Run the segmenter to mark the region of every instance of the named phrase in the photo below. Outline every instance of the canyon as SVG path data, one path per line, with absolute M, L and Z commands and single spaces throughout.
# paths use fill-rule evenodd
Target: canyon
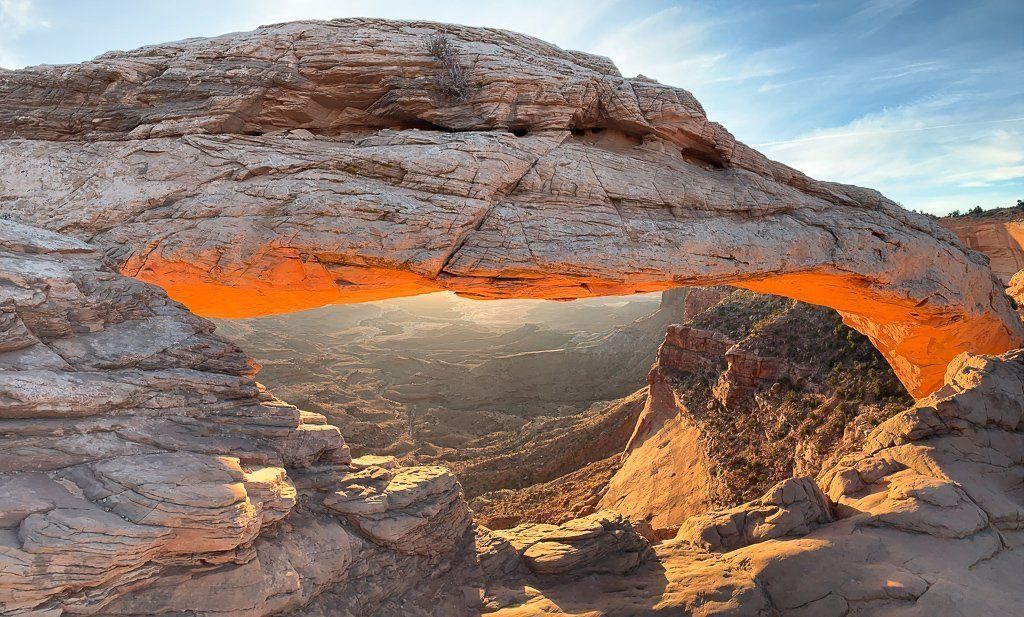
M 1024 328 L 989 261 L 942 226 L 867 189 L 814 180 L 739 143 L 684 90 L 621 75 L 610 61 L 505 31 L 425 23 L 357 19 L 279 24 L 248 32 L 109 53 L 84 64 L 0 72 L 0 361 L 0 615 L 855 615 L 1014 614 L 1021 602 L 1024 442 Z M 254 363 L 206 317 L 235 319 L 446 290 L 471 298 L 572 299 L 668 290 L 687 285 L 680 324 L 668 326 L 646 389 L 576 420 L 606 434 L 606 492 L 568 520 L 512 520 L 484 481 L 471 508 L 464 489 L 487 469 L 356 454 L 327 416 L 283 402 L 256 381 Z M 761 381 L 819 384 L 878 368 L 883 357 L 892 380 L 848 428 L 830 394 L 759 390 Z M 797 443 L 775 443 L 752 419 L 765 410 L 782 410 L 825 450 L 794 455 L 752 482 L 729 471 L 747 443 L 764 460 Z M 541 426 L 525 442 L 555 450 L 573 433 Z M 850 346 L 832 349 L 805 343 L 835 340 L 817 334 L 841 334 Z M 728 414 L 740 409 L 736 442 L 726 443 Z M 498 522 L 492 528 L 474 521 L 474 508 Z M 803 338 L 784 340 L 795 324 L 808 328 Z M 576 472 L 602 461 L 574 460 Z M 865 339 L 847 337 L 839 319 Z

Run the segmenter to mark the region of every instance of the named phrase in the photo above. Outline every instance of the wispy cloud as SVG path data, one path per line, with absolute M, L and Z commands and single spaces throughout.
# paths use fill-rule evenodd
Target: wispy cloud
M 934 125 L 928 126 L 916 126 L 901 128 L 882 128 L 875 130 L 868 130 L 853 132 L 837 132 L 837 129 L 827 129 L 817 130 L 806 136 L 793 139 L 770 142 L 755 145 L 756 148 L 766 148 L 780 145 L 805 143 L 812 141 L 875 136 L 956 128 L 994 124 L 1015 123 L 1024 121 L 1024 117 L 1010 118 Z
M 997 206 L 1012 203 L 1012 193 L 1024 184 L 1024 114 L 1008 118 L 958 120 L 966 107 L 951 99 L 938 98 L 865 115 L 845 125 L 811 131 L 794 139 L 759 144 L 768 155 L 794 166 L 815 177 L 875 187 L 908 206 L 942 213 L 951 209 L 962 209 L 970 205 Z
M 870 36 L 880 31 L 897 19 L 916 4 L 918 0 L 868 0 L 863 7 L 851 16 L 850 21 L 853 26 L 858 29 L 861 36 Z
M 33 0 L 0 0 L 0 28 L 16 31 L 24 31 L 49 26 L 50 22 L 40 15 Z
M 40 14 L 33 0 L 0 0 L 0 67 L 7 68 L 21 67 L 23 63 L 19 57 L 10 47 L 10 43 L 26 32 L 36 29 L 49 27 L 51 23 Z

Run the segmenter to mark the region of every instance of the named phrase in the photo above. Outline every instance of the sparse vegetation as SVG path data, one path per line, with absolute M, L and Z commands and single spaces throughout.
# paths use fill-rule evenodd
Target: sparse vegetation
M 976 205 L 968 210 L 964 211 L 957 209 L 950 212 L 946 217 L 950 218 L 954 218 L 966 216 L 986 216 L 997 215 L 1001 212 L 1005 212 L 1012 209 L 1020 210 L 1024 209 L 1024 200 L 1018 199 L 1014 205 L 1003 207 L 998 207 L 985 210 L 980 205 Z
M 724 359 L 693 372 L 672 374 L 670 378 L 677 395 L 701 427 L 707 460 L 715 461 L 715 500 L 722 506 L 731 506 L 756 497 L 774 483 L 794 473 L 815 474 L 822 466 L 855 448 L 862 437 L 879 423 L 913 403 L 887 363 L 866 337 L 844 325 L 836 312 L 778 297 L 737 291 L 695 319 L 690 325 L 723 333 L 738 341 L 738 349 L 757 356 L 780 358 L 796 368 L 792 375 L 762 382 L 747 403 L 724 403 L 716 392 L 725 364 Z
M 427 38 L 427 51 L 439 61 L 442 71 L 435 78 L 435 84 L 440 91 L 447 96 L 459 101 L 465 101 L 468 96 L 470 83 L 466 70 L 459 62 L 458 53 L 449 36 L 444 33 L 436 33 Z

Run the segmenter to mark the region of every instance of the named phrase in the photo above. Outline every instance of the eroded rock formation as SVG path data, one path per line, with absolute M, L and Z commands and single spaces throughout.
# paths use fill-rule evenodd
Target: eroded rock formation
M 759 500 L 731 510 L 700 515 L 685 522 L 676 538 L 654 546 L 656 556 L 625 575 L 592 575 L 584 581 L 540 580 L 517 594 L 493 585 L 495 614 L 521 616 L 554 614 L 665 614 L 822 616 L 879 615 L 1016 614 L 1022 599 L 1014 578 L 1024 564 L 1020 543 L 1023 502 L 1018 488 L 1024 464 L 1024 441 L 1020 440 L 1024 411 L 1024 352 L 1016 351 L 997 357 L 963 355 L 950 365 L 945 387 L 874 429 L 865 446 L 820 475 L 816 487 L 804 479 L 786 481 Z
M 962 351 L 999 353 L 1024 342 L 1024 333 L 981 256 L 969 252 L 944 228 L 866 189 L 816 181 L 758 154 L 711 121 L 690 93 L 641 78 L 623 79 L 609 61 L 506 32 L 422 23 L 344 20 L 276 25 L 245 33 L 112 53 L 76 66 L 40 67 L 0 74 L 0 158 L 0 215 L 87 238 L 117 260 L 123 272 L 160 285 L 201 315 L 241 316 L 445 289 L 476 296 L 565 298 L 728 282 L 835 308 L 882 350 L 911 392 L 920 397 L 938 389 L 946 363 Z M 437 81 L 452 66 L 466 82 L 457 96 Z M 453 51 L 445 60 L 429 52 L 429 40 L 440 31 Z
M 1024 213 L 1015 208 L 1009 208 L 968 215 L 942 218 L 940 222 L 956 234 L 967 247 L 983 253 L 988 256 L 992 270 L 1005 282 L 1024 267 Z
M 0 72 L 0 258 L 0 612 L 10 615 L 429 615 L 654 614 L 1011 614 L 1020 607 L 1023 442 L 1024 362 L 1019 351 L 995 357 L 960 352 L 1001 352 L 1022 342 L 1022 329 L 984 260 L 930 221 L 905 212 L 873 191 L 812 180 L 739 144 L 684 91 L 621 76 L 608 61 L 505 32 L 414 23 L 349 20 L 278 25 L 247 33 L 114 53 L 83 65 Z M 322 417 L 280 402 L 257 385 L 245 355 L 161 291 L 117 271 L 159 284 L 201 313 L 244 315 L 447 288 L 474 296 L 567 298 L 724 281 L 835 307 L 883 351 L 914 395 L 936 393 L 876 429 L 865 446 L 819 477 L 820 494 L 805 483 L 683 528 L 717 529 L 650 547 L 627 520 L 610 512 L 556 526 L 495 533 L 473 528 L 458 482 L 443 468 L 396 468 L 389 459 L 352 460 L 340 432 Z M 426 41 L 442 29 L 457 54 L 431 55 Z M 459 88 L 438 79 L 461 70 Z
M 427 573 L 450 561 L 471 524 L 461 490 L 452 475 L 427 467 L 392 472 L 376 466 L 354 467 L 339 429 L 266 393 L 253 379 L 254 370 L 238 348 L 213 334 L 212 325 L 171 301 L 156 287 L 119 275 L 95 250 L 78 240 L 7 221 L 0 227 L 0 426 L 4 445 L 0 465 L 0 611 L 4 615 L 107 614 L 149 615 L 169 611 L 265 615 L 300 608 L 326 587 L 340 582 L 385 590 L 388 602 L 414 586 L 413 579 L 389 578 L 385 564 Z M 347 599 L 353 610 L 371 612 L 384 600 L 367 593 Z M 338 506 L 339 494 L 350 494 L 356 486 L 363 491 L 363 510 Z M 362 479 L 379 480 L 385 490 L 377 492 Z
M 601 501 L 601 507 L 615 509 L 639 521 L 646 521 L 656 536 L 670 535 L 689 516 L 750 501 L 791 475 L 813 476 L 836 458 L 857 447 L 873 427 L 912 402 L 883 360 L 866 339 L 841 324 L 833 311 L 782 298 L 726 288 L 689 289 L 685 323 L 669 327 L 648 379 L 650 386 L 643 413 L 625 449 L 622 462 Z

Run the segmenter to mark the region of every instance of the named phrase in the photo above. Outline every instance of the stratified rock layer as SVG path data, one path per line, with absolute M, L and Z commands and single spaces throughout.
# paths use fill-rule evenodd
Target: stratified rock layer
M 607 59 L 559 49 L 521 34 L 425 23 L 345 20 L 283 24 L 243 33 L 109 54 L 80 65 L 0 73 L 0 214 L 91 240 L 117 260 L 123 272 L 158 284 L 202 315 L 243 316 L 446 289 L 476 296 L 566 298 L 728 282 L 835 308 L 882 350 L 913 395 L 924 396 L 939 388 L 946 363 L 963 351 L 999 353 L 1024 342 L 1024 333 L 982 257 L 965 250 L 952 233 L 867 189 L 815 181 L 754 151 L 711 121 L 690 93 L 641 78 L 623 79 Z M 453 52 L 439 59 L 427 45 L 440 32 Z M 438 80 L 453 69 L 466 84 L 455 94 Z
M 601 506 L 647 522 L 656 536 L 667 537 L 689 516 L 754 500 L 778 482 L 795 475 L 813 476 L 849 451 L 856 450 L 871 429 L 912 402 L 883 359 L 865 338 L 841 324 L 834 311 L 782 298 L 726 288 L 689 288 L 685 323 L 669 327 L 647 379 L 650 385 L 642 413 L 617 469 L 601 499 Z
M 1022 328 L 982 257 L 965 250 L 951 234 L 868 190 L 813 181 L 740 145 L 684 91 L 621 76 L 608 61 L 500 31 L 411 23 L 353 20 L 279 25 L 247 33 L 114 53 L 83 65 L 0 72 L 0 433 L 0 612 L 6 615 L 294 615 L 809 614 L 1012 614 L 1020 608 L 1024 376 L 1021 351 L 990 358 L 962 350 L 1000 352 L 1021 342 Z M 866 447 L 819 477 L 820 494 L 801 482 L 759 502 L 683 527 L 717 530 L 674 539 L 651 550 L 628 521 L 610 512 L 548 528 L 473 534 L 459 484 L 442 468 L 395 469 L 390 461 L 352 461 L 338 429 L 263 392 L 243 354 L 154 286 L 119 275 L 116 269 L 158 284 L 206 314 L 253 314 L 446 288 L 477 296 L 574 297 L 727 281 L 837 308 L 883 350 L 913 394 L 936 393 L 877 429 Z M 456 58 L 428 54 L 426 41 L 442 29 Z M 465 72 L 461 88 L 443 87 L 438 76 Z M 821 496 L 838 520 L 827 524 Z M 736 535 L 723 532 L 743 514 Z
M 806 478 L 791 479 L 776 487 L 761 499 L 733 509 L 700 515 L 684 522 L 677 537 L 654 547 L 656 556 L 626 574 L 599 574 L 567 581 L 538 579 L 523 586 L 511 576 L 491 586 L 488 607 L 496 615 L 519 617 L 549 615 L 767 615 L 833 617 L 852 615 L 916 616 L 1017 614 L 1024 599 L 1016 578 L 1024 564 L 1024 500 L 1019 489 L 1024 466 L 1024 352 L 1019 350 L 997 357 L 963 355 L 950 365 L 944 388 L 876 428 L 863 448 L 820 475 L 816 487 Z
M 951 217 L 940 219 L 940 223 L 958 235 L 965 246 L 985 254 L 989 258 L 992 271 L 1006 283 L 1012 276 L 1024 267 L 1024 212 L 1017 209 L 1000 209 L 979 214 Z
M 0 453 L 0 615 L 147 615 L 184 610 L 198 614 L 263 615 L 300 608 L 330 585 L 359 583 L 397 597 L 452 560 L 470 525 L 468 510 L 455 477 L 437 468 L 410 468 L 395 472 L 378 467 L 352 468 L 348 448 L 337 428 L 266 393 L 253 379 L 254 369 L 237 347 L 213 334 L 212 324 L 195 316 L 153 286 L 119 275 L 99 253 L 77 239 L 5 220 L 0 227 Z M 387 507 L 351 520 L 318 503 L 358 483 L 363 476 L 387 477 Z M 383 600 L 370 594 L 349 599 L 353 611 L 373 613 Z M 396 562 L 411 573 L 406 580 L 364 567 Z

